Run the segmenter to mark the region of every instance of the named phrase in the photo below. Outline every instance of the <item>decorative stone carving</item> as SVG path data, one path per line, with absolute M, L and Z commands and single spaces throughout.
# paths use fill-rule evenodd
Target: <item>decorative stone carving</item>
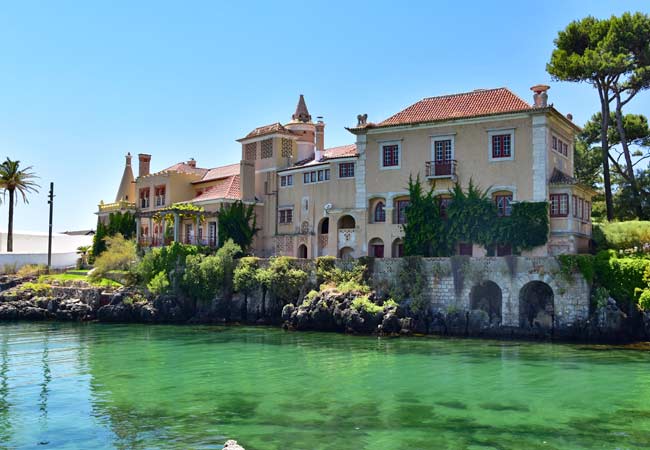
M 357 117 L 358 122 L 357 125 L 358 127 L 363 126 L 365 126 L 367 123 L 368 114 L 361 114 L 357 115 Z

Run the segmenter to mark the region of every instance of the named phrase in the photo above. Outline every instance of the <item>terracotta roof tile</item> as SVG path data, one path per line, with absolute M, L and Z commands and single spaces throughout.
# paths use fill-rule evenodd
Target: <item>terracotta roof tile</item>
M 533 109 L 529 104 L 506 88 L 496 88 L 442 96 L 426 98 L 412 105 L 400 112 L 377 124 L 373 124 L 368 126 L 390 126 L 464 118 L 520 111 L 525 111 Z
M 278 122 L 256 128 L 247 134 L 244 138 L 240 139 L 241 140 L 247 139 L 273 134 L 279 133 L 284 134 L 295 134 L 291 131 Z
M 190 201 L 192 202 L 204 201 L 211 200 L 230 199 L 235 200 L 241 199 L 240 186 L 240 176 L 238 174 L 219 180 L 215 185 L 208 188 L 199 195 L 198 195 Z
M 555 167 L 549 180 L 549 184 L 570 184 L 568 185 L 578 184 L 578 180 L 572 176 L 568 175 L 556 168 Z
M 230 177 L 236 175 L 240 174 L 240 164 L 236 163 L 228 165 L 217 167 L 209 169 L 205 175 L 200 180 L 193 182 L 195 184 L 215 180 L 222 178 Z
M 184 162 L 180 162 L 169 167 L 157 173 L 172 172 L 176 172 L 189 174 L 203 176 L 208 172 L 208 169 L 202 168 L 193 167 Z
M 356 144 L 349 144 L 345 145 L 331 148 L 323 150 L 323 156 L 324 160 L 336 158 L 356 156 L 358 155 L 356 147 Z

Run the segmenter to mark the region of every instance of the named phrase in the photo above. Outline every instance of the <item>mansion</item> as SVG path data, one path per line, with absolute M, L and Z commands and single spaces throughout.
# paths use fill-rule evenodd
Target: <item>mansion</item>
M 321 120 L 313 121 L 302 94 L 290 122 L 270 124 L 256 128 L 240 139 L 241 151 L 238 163 L 214 168 L 201 168 L 193 158 L 156 172 L 150 171 L 151 155 L 138 154 L 138 176 L 134 177 L 129 154 L 114 204 L 100 203 L 97 215 L 104 221 L 111 212 L 130 211 L 136 214 L 138 240 L 141 246 L 160 246 L 173 240 L 202 245 L 218 246 L 218 212 L 223 205 L 239 200 L 254 206 L 259 229 L 252 249 L 257 256 L 287 255 L 305 258 L 327 255 L 342 257 L 400 257 L 403 252 L 403 227 L 409 202 L 407 186 L 410 175 L 418 176 L 436 188 L 442 210 L 446 207 L 450 189 L 456 181 L 466 188 L 470 181 L 488 191 L 496 205 L 497 215 L 510 215 L 512 203 L 522 201 L 549 201 L 550 233 L 548 244 L 526 253 L 535 256 L 587 252 L 591 235 L 591 199 L 594 192 L 574 179 L 573 140 L 580 129 L 572 122 L 571 114 L 562 115 L 548 102 L 547 85 L 536 85 L 531 105 L 506 88 L 482 89 L 464 93 L 425 98 L 382 121 L 370 122 L 366 113 L 357 117 L 357 125 L 347 129 L 355 141 L 347 145 L 325 148 L 325 123 Z M 461 244 L 457 253 L 472 256 L 486 256 L 485 249 L 477 245 Z M 181 208 L 184 204 L 198 206 L 193 213 Z M 500 247 L 497 255 L 509 254 L 510 248 Z

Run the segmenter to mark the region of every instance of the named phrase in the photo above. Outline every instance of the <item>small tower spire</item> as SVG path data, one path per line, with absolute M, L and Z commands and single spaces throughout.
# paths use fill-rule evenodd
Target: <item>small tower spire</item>
M 308 111 L 304 98 L 303 94 L 300 94 L 299 100 L 295 112 L 292 116 L 292 120 L 306 123 L 311 122 L 311 116 Z
M 131 202 L 135 202 L 135 182 L 132 170 L 131 163 L 132 156 L 129 152 L 125 157 L 126 158 L 124 170 L 120 184 L 118 190 L 115 201 L 118 202 L 123 200 Z

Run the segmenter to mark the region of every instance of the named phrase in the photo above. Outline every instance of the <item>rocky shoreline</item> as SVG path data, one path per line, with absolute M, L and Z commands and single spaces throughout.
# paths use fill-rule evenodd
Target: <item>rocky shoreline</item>
M 505 327 L 494 321 L 482 310 L 426 311 L 415 315 L 407 305 L 384 302 L 370 293 L 370 300 L 376 305 L 372 311 L 354 304 L 360 294 L 353 292 L 342 293 L 334 289 L 325 290 L 310 298 L 304 297 L 298 305 L 289 304 L 279 306 L 259 292 L 243 297 L 236 294 L 229 299 L 216 299 L 209 305 L 198 305 L 190 300 L 171 295 L 155 296 L 133 288 L 106 289 L 75 281 L 62 284 L 54 284 L 47 289 L 25 282 L 30 280 L 17 280 L 4 282 L 10 288 L 0 292 L 0 321 L 26 320 L 31 321 L 55 320 L 60 321 L 93 321 L 109 323 L 201 323 L 222 324 L 231 323 L 281 325 L 285 330 L 306 331 L 326 331 L 356 334 L 397 335 L 429 335 L 515 339 L 535 339 L 589 342 L 620 343 L 650 340 L 650 315 L 646 313 L 625 314 L 611 298 L 605 306 L 595 310 L 586 321 L 563 328 L 527 327 Z

